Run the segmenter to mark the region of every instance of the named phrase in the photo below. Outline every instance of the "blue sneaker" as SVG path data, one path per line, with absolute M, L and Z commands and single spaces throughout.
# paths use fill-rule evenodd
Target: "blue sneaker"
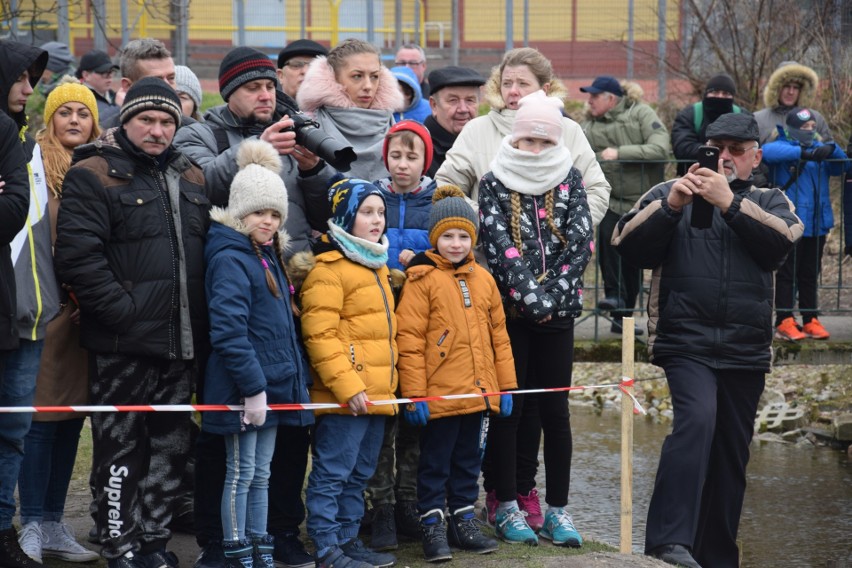
M 551 508 L 546 513 L 544 517 L 544 524 L 539 533 L 540 537 L 550 540 L 554 545 L 578 548 L 582 546 L 582 538 L 579 534 L 574 525 L 572 519 L 563 508 Z
M 504 511 L 497 511 L 495 519 L 496 534 L 502 540 L 510 544 L 517 544 L 521 543 L 536 547 L 538 544 L 538 538 L 534 531 L 528 525 L 524 515 L 516 505 Z

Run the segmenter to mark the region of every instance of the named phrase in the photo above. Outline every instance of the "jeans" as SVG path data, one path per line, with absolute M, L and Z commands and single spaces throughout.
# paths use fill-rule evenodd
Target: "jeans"
M 460 509 L 474 504 L 479 493 L 478 478 L 481 467 L 480 450 L 480 439 L 484 412 L 443 417 L 431 420 L 421 429 L 420 440 L 420 458 L 417 489 L 418 497 L 417 503 L 420 514 L 425 514 L 434 509 L 445 510 L 445 505 L 451 514 Z
M 25 439 L 26 449 L 18 481 L 21 525 L 33 522 L 60 522 L 63 516 L 67 493 L 75 462 L 80 435 L 85 419 L 81 417 L 61 421 L 33 422 L 30 430 Z
M 23 460 L 24 440 L 30 428 L 32 417 L 32 413 L 2 413 L 0 417 L 0 530 L 11 529 L 16 507 L 14 494 Z M 0 388 L 0 406 L 31 406 L 34 400 L 35 384 L 44 342 L 43 340 L 32 341 L 21 339 L 19 349 L 2 353 L 4 371 Z
M 261 429 L 224 436 L 225 442 L 226 474 L 221 503 L 221 514 L 224 538 L 226 542 L 246 541 L 248 535 L 252 540 L 266 535 L 270 466 L 274 450 L 277 430 L 274 426 Z
M 375 470 L 384 434 L 385 416 L 350 416 L 333 414 L 318 417 L 315 428 L 312 468 L 309 478 L 305 501 L 308 510 L 307 531 L 318 551 L 343 543 L 357 536 L 364 510 L 364 489 Z

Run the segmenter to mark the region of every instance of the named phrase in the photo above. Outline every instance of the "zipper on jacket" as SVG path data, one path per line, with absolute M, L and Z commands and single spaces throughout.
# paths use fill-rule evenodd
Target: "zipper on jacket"
M 389 343 L 389 349 L 391 357 L 390 362 L 391 373 L 390 376 L 389 389 L 393 384 L 393 376 L 395 368 L 394 359 L 393 336 L 393 332 L 391 314 L 386 292 L 383 287 L 382 282 L 376 270 L 373 270 L 375 278 L 380 289 L 385 307 L 389 333 L 388 339 Z
M 722 345 L 721 330 L 721 325 L 724 321 L 727 307 L 727 301 L 729 288 L 730 272 L 730 260 L 731 248 L 730 235 L 728 231 L 722 231 L 722 277 L 721 281 L 722 287 L 720 291 L 719 307 L 719 311 L 716 316 L 718 324 L 716 327 L 715 348 L 717 352 L 721 352 Z
M 350 357 L 352 365 L 354 366 L 356 362 L 354 344 L 350 343 Z
M 180 323 L 179 301 L 176 297 L 180 289 L 180 271 L 178 253 L 179 246 L 176 240 L 180 238 L 177 232 L 173 217 L 175 213 L 172 209 L 171 199 L 165 175 L 157 169 L 151 168 L 152 176 L 158 187 L 158 192 L 166 219 L 172 256 L 172 288 L 170 298 L 170 305 L 168 349 L 168 357 L 173 360 L 177 358 L 177 341 L 175 334 L 180 332 L 175 329 L 175 319 L 177 318 L 178 328 Z M 177 215 L 181 214 L 178 209 Z

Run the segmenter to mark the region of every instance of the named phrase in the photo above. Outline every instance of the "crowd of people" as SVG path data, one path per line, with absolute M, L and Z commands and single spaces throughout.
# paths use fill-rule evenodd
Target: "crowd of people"
M 724 73 L 708 79 L 702 99 L 679 112 L 670 134 L 635 83 L 601 75 L 579 90 L 590 97 L 580 124 L 564 113 L 567 90 L 544 55 L 532 47 L 509 50 L 487 78 L 470 68 L 449 66 L 429 72 L 422 47 L 404 44 L 388 69 L 375 45 L 349 38 L 330 49 L 307 38 L 289 43 L 274 60 L 252 47 L 234 47 L 221 61 L 217 82 L 224 104 L 203 110 L 201 83 L 189 67 L 177 66 L 161 41 L 143 37 L 125 45 L 117 65 L 107 53 L 92 50 L 75 66 L 66 46 L 53 41 L 41 48 L 0 40 L 0 323 L 0 406 L 141 405 L 228 404 L 240 410 L 202 412 L 200 426 L 185 412 L 96 412 L 92 414 L 91 539 L 111 568 L 177 568 L 177 558 L 167 547 L 173 529 L 191 529 L 201 550 L 195 568 L 392 567 L 400 536 L 421 540 L 426 562 L 451 561 L 455 549 L 485 555 L 499 543 L 582 547 L 584 541 L 569 511 L 573 436 L 566 388 L 572 385 L 574 322 L 583 309 L 583 272 L 597 251 L 606 290 L 597 307 L 611 315 L 614 334 L 635 308 L 644 269 L 652 270 L 647 327 L 651 360 L 665 371 L 674 402 L 673 431 L 664 444 L 647 521 L 645 553 L 689 568 L 738 566 L 737 537 L 754 416 L 770 363 L 773 334 L 790 341 L 830 337 L 818 320 L 817 283 L 826 234 L 834 225 L 827 184 L 847 170 L 846 156 L 811 103 L 819 81 L 811 68 L 784 62 L 766 83 L 766 108 L 753 115 L 734 103 L 736 83 Z M 62 518 L 84 416 L 71 413 L 0 413 L 0 568 L 35 568 L 47 557 L 87 563 L 100 556 L 80 543 Z M 303 135 L 306 121 L 355 154 L 349 169 L 329 162 Z M 35 88 L 45 94 L 44 129 L 31 136 L 24 108 Z M 709 227 L 697 227 L 693 215 L 699 200 L 713 210 Z M 677 179 L 663 181 L 670 150 L 680 162 Z M 718 152 L 715 168 L 695 164 L 708 145 Z M 545 511 L 536 481 L 543 446 Z M 14 527 L 16 486 L 20 497 L 20 531 Z M 486 499 L 477 511 L 480 474 Z M 793 315 L 797 295 L 802 327 Z

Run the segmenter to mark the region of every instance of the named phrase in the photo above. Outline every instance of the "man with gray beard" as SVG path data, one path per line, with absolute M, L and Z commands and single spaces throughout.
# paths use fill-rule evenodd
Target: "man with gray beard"
M 706 128 L 707 144 L 721 150 L 717 170 L 692 165 L 684 176 L 655 186 L 619 221 L 611 241 L 625 261 L 653 271 L 648 307 L 649 353 L 651 361 L 664 369 L 673 402 L 673 430 L 664 442 L 647 518 L 645 552 L 670 564 L 692 568 L 739 565 L 737 534 L 746 484 L 746 469 L 757 407 L 771 363 L 773 276 L 804 231 L 782 190 L 754 187 L 751 172 L 762 160 L 756 119 L 748 114 L 724 114 Z M 696 195 L 712 206 L 712 224 L 707 228 L 694 228 L 690 222 Z

